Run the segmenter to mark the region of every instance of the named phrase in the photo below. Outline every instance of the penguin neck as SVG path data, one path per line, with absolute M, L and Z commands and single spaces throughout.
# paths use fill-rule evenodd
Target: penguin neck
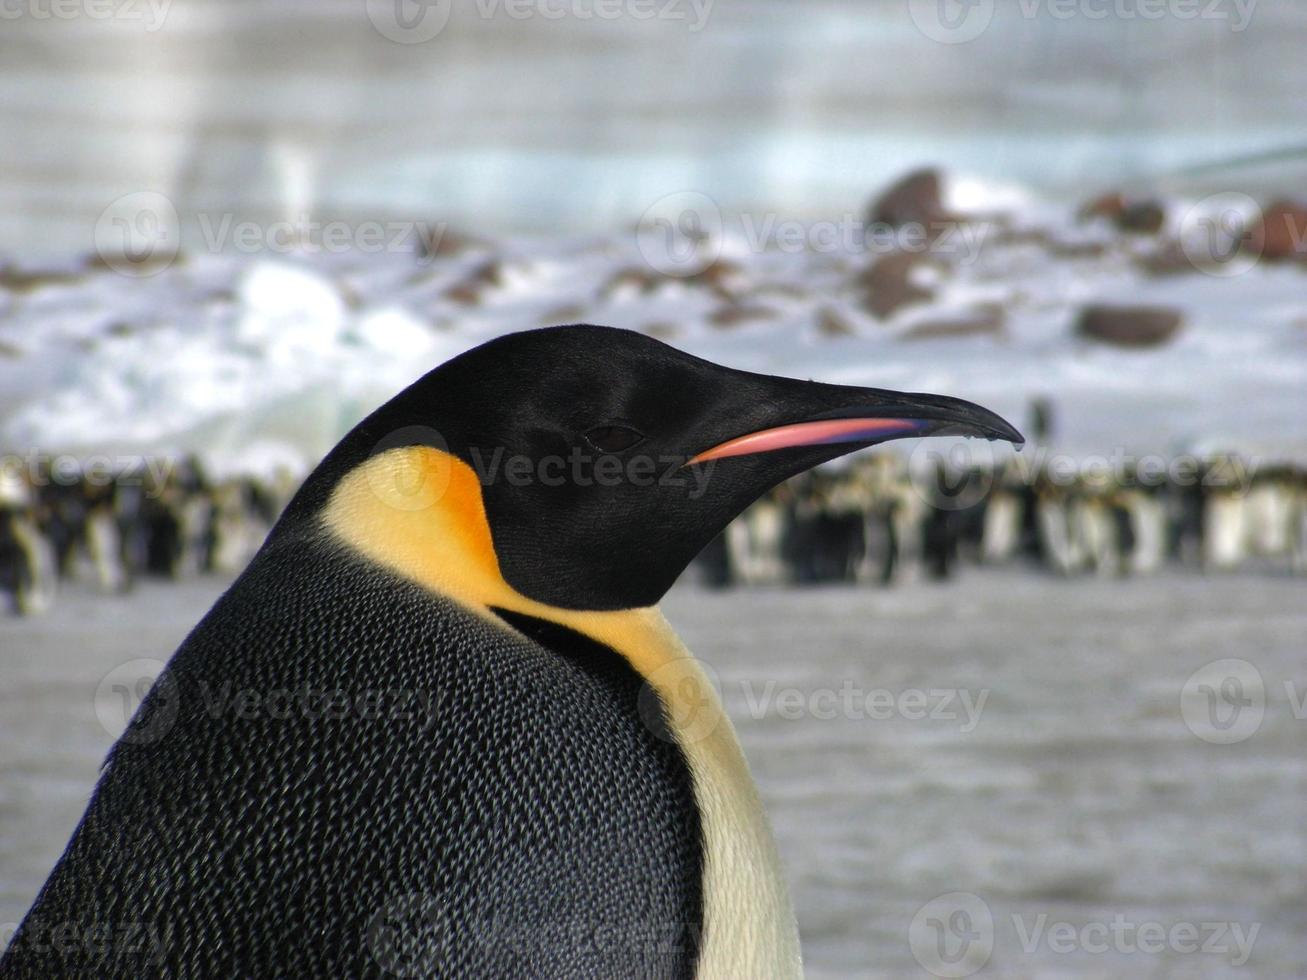
M 550 605 L 523 595 L 504 579 L 499 565 L 477 475 L 470 466 L 453 455 L 428 447 L 415 446 L 386 451 L 355 468 L 338 482 L 321 513 L 321 521 L 328 535 L 378 564 L 454 602 L 502 628 L 510 628 L 493 610 L 498 608 L 564 625 L 621 653 L 646 678 L 673 660 L 690 656 L 656 606 L 620 610 L 577 610 Z
M 660 696 L 668 723 L 691 769 L 701 819 L 704 853 L 704 917 L 697 974 L 701 980 L 742 976 L 795 977 L 801 974 L 797 927 L 780 870 L 776 846 L 735 733 L 712 683 L 655 606 L 615 611 L 574 610 L 552 606 L 522 595 L 505 581 L 500 571 L 476 473 L 458 458 L 425 446 L 389 450 L 352 469 L 335 487 L 320 515 L 325 534 L 366 558 L 454 602 L 500 628 L 517 632 L 493 610 L 497 608 L 557 623 L 593 639 L 624 657 Z

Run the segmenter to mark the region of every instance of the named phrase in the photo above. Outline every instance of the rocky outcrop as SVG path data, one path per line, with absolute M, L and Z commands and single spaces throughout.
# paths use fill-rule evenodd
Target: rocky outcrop
M 1292 201 L 1281 199 L 1267 205 L 1249 227 L 1246 242 L 1247 249 L 1265 259 L 1275 261 L 1290 260 L 1307 261 L 1307 206 Z
M 896 229 L 908 224 L 918 224 L 928 229 L 951 221 L 955 219 L 945 207 L 942 198 L 942 180 L 939 172 L 932 168 L 925 168 L 910 173 L 889 187 L 873 204 L 868 214 L 869 222 L 874 225 L 887 225 Z
M 1089 339 L 1123 348 L 1147 348 L 1160 346 L 1171 340 L 1182 327 L 1183 317 L 1179 310 L 1166 307 L 1120 306 L 1093 304 L 1083 308 L 1076 324 L 1076 334 Z
M 938 339 L 953 339 L 978 336 L 1000 338 L 1004 336 L 1006 316 L 1002 307 L 997 304 L 986 304 L 954 316 L 925 319 L 917 322 L 900 338 L 907 341 L 916 341 Z
M 1131 199 L 1118 190 L 1092 199 L 1079 209 L 1080 220 L 1099 218 L 1109 221 L 1119 230 L 1139 234 L 1157 234 L 1164 228 L 1167 213 L 1163 204 L 1154 199 Z
M 885 319 L 901 308 L 916 303 L 927 302 L 934 298 L 934 290 L 913 281 L 913 275 L 927 257 L 925 253 L 897 251 L 880 256 L 864 271 L 859 280 L 859 285 L 863 292 L 863 304 L 869 313 L 879 319 Z

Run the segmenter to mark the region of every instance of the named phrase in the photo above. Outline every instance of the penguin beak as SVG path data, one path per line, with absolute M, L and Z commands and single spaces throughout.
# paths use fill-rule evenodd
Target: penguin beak
M 927 436 L 965 436 L 1008 441 L 1020 449 L 1025 439 L 1018 430 L 998 415 L 976 404 L 952 397 L 926 394 L 908 394 L 863 388 L 862 404 L 821 412 L 800 421 L 788 421 L 731 438 L 691 457 L 686 466 L 724 458 L 772 452 L 783 449 L 849 444 L 849 451 L 899 438 Z

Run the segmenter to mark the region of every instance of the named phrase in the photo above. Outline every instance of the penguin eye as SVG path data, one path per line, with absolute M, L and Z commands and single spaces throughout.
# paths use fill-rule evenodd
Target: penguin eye
M 590 447 L 598 452 L 608 454 L 620 453 L 637 445 L 644 440 L 643 434 L 629 426 L 613 424 L 608 424 L 595 427 L 584 433 L 583 439 Z

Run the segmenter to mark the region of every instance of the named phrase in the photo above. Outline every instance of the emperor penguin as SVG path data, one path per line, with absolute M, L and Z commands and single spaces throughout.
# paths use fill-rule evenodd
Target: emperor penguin
M 356 425 L 308 477 L 246 569 L 177 650 L 109 756 L 83 819 L 0 963 L 2 977 L 325 976 L 783 978 L 802 974 L 798 934 L 772 836 L 740 746 L 713 686 L 656 606 L 693 557 L 751 502 L 785 478 L 855 449 L 903 436 L 958 434 L 1019 442 L 1022 436 L 995 413 L 955 398 L 808 382 L 727 369 L 627 330 L 578 324 L 504 336 L 464 353 L 429 373 Z

